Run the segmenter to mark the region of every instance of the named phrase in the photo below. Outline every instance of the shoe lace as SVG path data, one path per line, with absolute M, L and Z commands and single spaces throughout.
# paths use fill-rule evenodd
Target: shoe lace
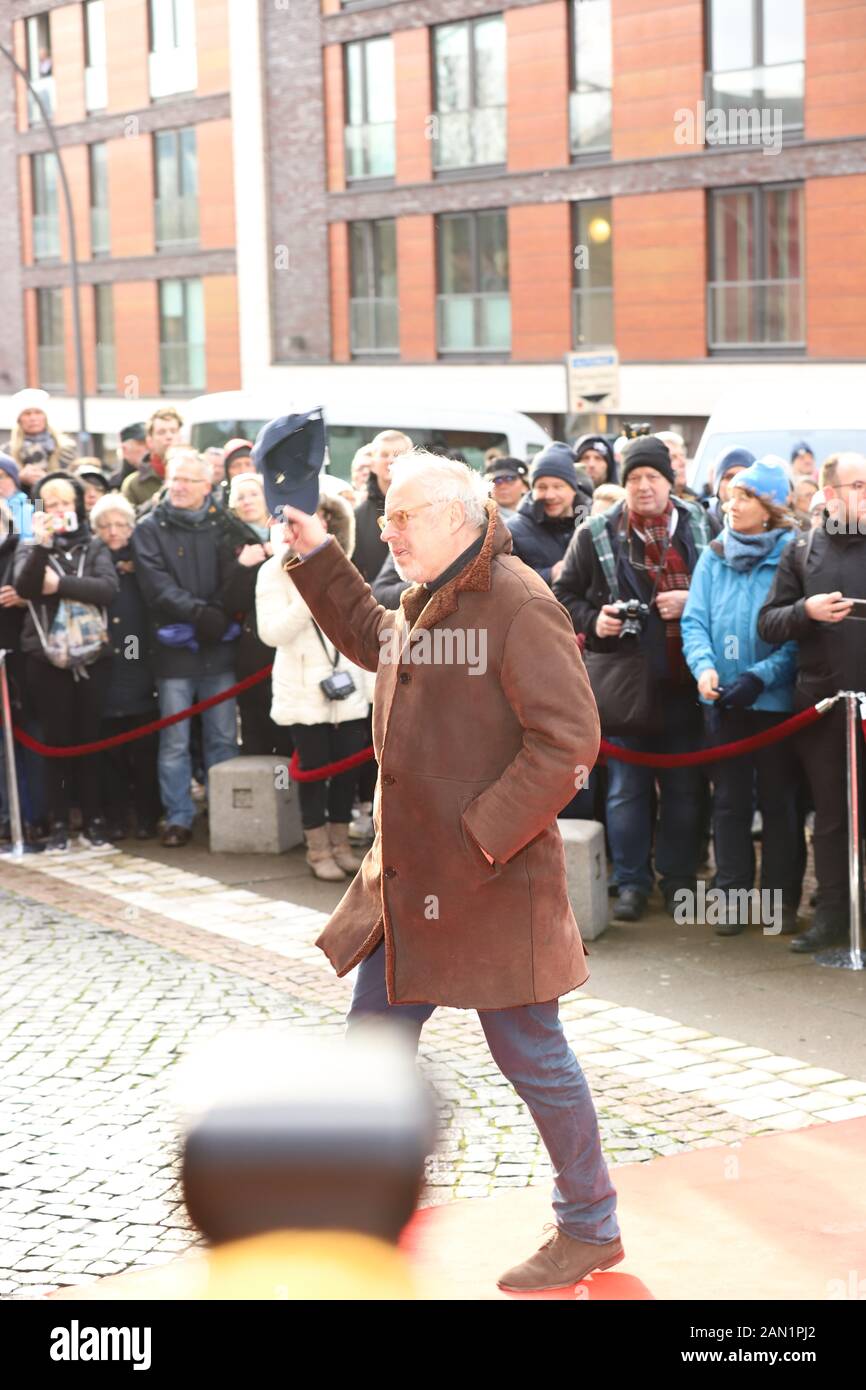
M 541 1249 L 545 1249 L 553 1245 L 560 1233 L 558 1226 L 554 1223 L 546 1223 L 541 1230 L 544 1232 L 549 1231 L 553 1233 L 542 1243 Z

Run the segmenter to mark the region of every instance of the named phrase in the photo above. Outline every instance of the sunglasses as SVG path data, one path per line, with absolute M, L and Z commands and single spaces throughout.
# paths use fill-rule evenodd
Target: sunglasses
M 380 530 L 384 530 L 386 525 L 393 524 L 400 531 L 404 531 L 412 517 L 422 510 L 433 505 L 433 503 L 427 503 L 411 510 L 399 509 L 386 516 L 384 515 L 377 518 L 377 524 Z

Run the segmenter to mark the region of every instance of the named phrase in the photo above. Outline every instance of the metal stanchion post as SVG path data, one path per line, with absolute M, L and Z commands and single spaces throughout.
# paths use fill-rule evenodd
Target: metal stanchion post
M 18 790 L 14 740 L 6 663 L 7 651 L 0 648 L 0 713 L 2 713 L 8 803 L 11 835 L 11 849 L 9 857 L 17 860 L 23 858 L 25 852 Z
M 816 954 L 814 958 L 817 964 L 858 971 L 866 968 L 866 960 L 862 947 L 860 831 L 859 787 L 858 778 L 858 756 L 861 733 L 859 728 L 858 693 L 846 690 L 843 694 L 846 706 L 846 758 L 847 780 L 850 916 L 850 941 L 848 947 L 838 947 Z

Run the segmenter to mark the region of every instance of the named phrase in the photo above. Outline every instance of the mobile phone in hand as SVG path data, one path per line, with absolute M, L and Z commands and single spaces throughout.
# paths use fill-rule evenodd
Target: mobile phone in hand
M 852 605 L 852 609 L 846 618 L 866 621 L 866 599 L 849 599 Z

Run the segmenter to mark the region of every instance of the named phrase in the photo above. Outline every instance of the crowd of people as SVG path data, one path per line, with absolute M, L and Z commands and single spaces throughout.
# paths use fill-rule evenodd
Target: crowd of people
M 19 392 L 13 435 L 0 456 L 0 625 L 16 720 L 32 737 L 58 747 L 98 741 L 188 708 L 273 663 L 272 676 L 186 720 L 98 754 L 57 759 L 19 750 L 18 779 L 29 848 L 51 854 L 66 852 L 77 815 L 83 843 L 99 849 L 132 835 L 179 847 L 189 842 L 196 813 L 193 791 L 215 764 L 239 754 L 297 755 L 304 769 L 317 769 L 370 746 L 372 678 L 330 645 L 283 567 L 281 532 L 270 515 L 252 441 L 238 438 L 202 454 L 180 441 L 183 419 L 171 405 L 121 431 L 117 465 L 77 456 L 74 445 L 52 426 L 45 392 Z M 675 432 L 641 433 L 630 439 L 587 434 L 571 445 L 556 441 L 528 461 L 489 451 L 482 482 L 510 533 L 512 551 L 541 577 L 570 614 L 599 708 L 603 734 L 612 745 L 649 753 L 687 753 L 759 734 L 840 689 L 866 689 L 864 646 L 853 601 L 866 599 L 866 458 L 852 451 L 817 461 L 806 440 L 786 459 L 729 447 L 716 461 L 705 496 L 689 490 L 685 441 Z M 671 913 L 683 889 L 693 893 L 712 841 L 715 885 L 735 898 L 756 885 L 755 824 L 760 825 L 760 886 L 781 896 L 782 930 L 802 952 L 844 940 L 848 930 L 847 811 L 839 772 L 845 751 L 841 705 L 792 739 L 707 765 L 652 768 L 609 758 L 592 770 L 563 814 L 601 819 L 606 829 L 614 919 L 634 922 L 643 916 L 656 881 Z M 392 462 L 414 444 L 398 430 L 386 430 L 356 453 L 348 482 L 323 473 L 318 511 L 383 606 L 396 609 L 409 581 L 401 575 L 399 549 L 381 543 Z M 376 770 L 372 762 L 324 780 L 298 783 L 308 862 L 316 877 L 338 882 L 359 868 L 358 847 L 370 833 Z M 811 815 L 817 890 L 811 924 L 800 931 L 807 820 Z M 739 935 L 747 923 L 733 910 L 714 925 L 721 935 Z M 346 699 L 329 693 L 334 678 L 349 679 Z

